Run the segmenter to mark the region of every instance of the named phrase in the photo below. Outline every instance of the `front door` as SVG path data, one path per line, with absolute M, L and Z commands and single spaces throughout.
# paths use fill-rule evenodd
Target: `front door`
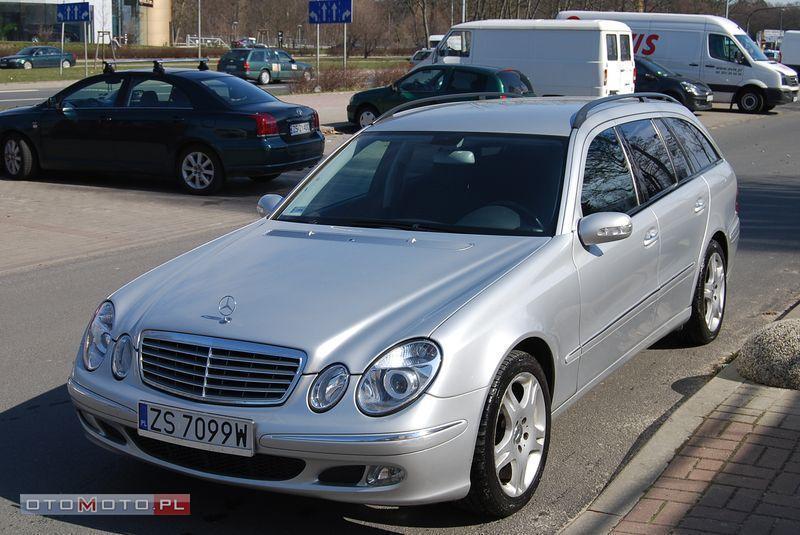
M 579 333 L 582 348 L 579 367 L 578 388 L 584 387 L 628 353 L 651 332 L 653 327 L 654 293 L 658 284 L 657 274 L 659 257 L 658 222 L 654 213 L 648 208 L 640 209 L 633 175 L 615 127 L 594 132 L 585 150 L 581 206 L 583 216 L 598 212 L 618 212 L 631 214 L 633 229 L 631 236 L 619 241 L 585 247 L 574 232 L 573 259 L 578 271 L 581 299 L 581 307 Z
M 102 170 L 116 167 L 111 129 L 114 112 L 119 104 L 120 93 L 123 86 L 123 77 L 116 75 L 108 75 L 97 78 L 93 78 L 56 96 L 56 106 L 48 109 L 41 115 L 40 122 L 42 157 L 47 166 L 58 168 L 95 169 Z
M 277 50 L 276 53 L 280 66 L 279 79 L 288 80 L 295 78 L 297 74 L 297 66 L 288 53 L 282 50 Z
M 708 33 L 703 60 L 701 66 L 703 74 L 702 79 L 715 93 L 715 101 L 730 102 L 743 81 L 745 68 L 749 66 L 748 62 L 735 40 L 728 35 Z

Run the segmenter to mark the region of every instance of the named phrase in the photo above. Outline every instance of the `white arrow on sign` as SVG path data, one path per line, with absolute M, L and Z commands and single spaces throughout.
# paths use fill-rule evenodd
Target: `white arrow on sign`
M 322 8 L 322 22 L 327 21 L 327 5 L 323 3 Z
M 336 14 L 337 10 L 337 6 L 335 3 L 331 6 L 332 14 L 332 19 L 334 22 L 338 20 Z
M 342 14 L 342 20 L 345 21 L 349 19 L 351 14 L 352 13 L 348 10 L 345 10 Z
M 315 21 L 319 20 L 318 19 L 318 16 L 316 12 L 311 12 L 309 16 L 309 19 Z

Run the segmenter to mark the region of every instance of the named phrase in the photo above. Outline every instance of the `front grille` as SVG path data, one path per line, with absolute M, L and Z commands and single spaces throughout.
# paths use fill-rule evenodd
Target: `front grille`
M 155 331 L 147 331 L 142 334 L 140 352 L 140 369 L 143 382 L 161 390 L 211 403 L 272 405 L 282 403 L 287 398 L 300 376 L 305 359 L 305 353 L 294 349 L 193 335 Z
M 291 479 L 300 474 L 305 467 L 305 461 L 293 458 L 261 454 L 257 454 L 252 457 L 245 457 L 196 449 L 169 443 L 141 436 L 133 429 L 127 429 L 128 435 L 137 447 L 146 454 L 168 463 L 206 473 L 215 474 L 224 476 L 266 481 L 282 481 Z

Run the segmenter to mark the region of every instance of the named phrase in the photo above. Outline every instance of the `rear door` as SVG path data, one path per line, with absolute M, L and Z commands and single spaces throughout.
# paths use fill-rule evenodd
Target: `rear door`
M 604 38 L 605 54 L 604 71 L 603 75 L 604 77 L 605 95 L 617 94 L 620 93 L 622 79 L 621 74 L 618 34 L 612 33 L 606 33 Z
M 174 149 L 185 137 L 191 118 L 193 107 L 185 91 L 175 85 L 174 80 L 150 75 L 136 75 L 131 79 L 130 88 L 125 97 L 124 106 L 116 111 L 112 122 L 115 152 L 119 163 L 129 169 L 142 172 L 161 172 L 169 169 Z
M 619 34 L 619 49 L 620 59 L 619 63 L 620 75 L 620 93 L 631 93 L 635 91 L 634 83 L 635 79 L 634 74 L 635 65 L 633 59 L 631 36 L 630 34 Z
M 480 92 L 491 91 L 491 92 L 498 91 L 497 84 L 488 74 L 456 67 L 451 70 L 450 76 L 445 85 L 443 93 L 447 94 Z

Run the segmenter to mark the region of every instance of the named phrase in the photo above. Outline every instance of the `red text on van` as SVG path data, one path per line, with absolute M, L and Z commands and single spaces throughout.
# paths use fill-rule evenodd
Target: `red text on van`
M 657 34 L 652 34 L 646 35 L 633 33 L 634 47 L 634 54 L 639 54 L 641 48 L 641 55 L 652 55 L 656 48 L 656 42 L 661 37 Z

